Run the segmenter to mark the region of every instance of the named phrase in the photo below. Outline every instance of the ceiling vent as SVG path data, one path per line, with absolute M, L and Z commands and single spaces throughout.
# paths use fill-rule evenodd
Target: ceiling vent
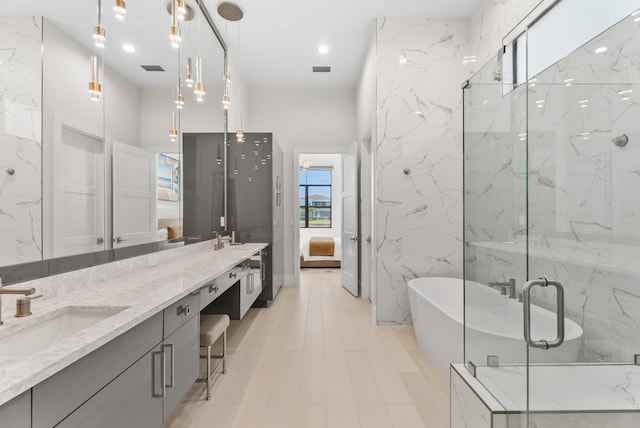
M 327 73 L 331 72 L 331 67 L 329 66 L 314 66 L 313 65 L 312 70 L 314 73 Z
M 160 66 L 158 65 L 141 65 L 142 68 L 147 71 L 162 72 L 166 71 Z

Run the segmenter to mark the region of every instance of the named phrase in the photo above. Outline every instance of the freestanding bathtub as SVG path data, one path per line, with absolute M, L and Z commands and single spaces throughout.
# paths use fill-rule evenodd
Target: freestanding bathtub
M 465 340 L 463 321 L 464 310 L 463 299 L 464 291 L 462 279 L 436 277 L 418 278 L 408 281 L 409 302 L 416 338 L 420 347 L 431 359 L 448 379 L 450 363 L 463 362 L 463 358 L 479 365 L 486 364 L 488 355 L 497 355 L 501 364 L 525 364 L 527 349 L 523 336 L 523 312 L 522 303 L 502 295 L 498 291 L 479 283 L 467 281 L 467 297 L 466 356 L 463 357 L 463 347 Z M 529 350 L 530 362 L 577 362 L 582 330 L 578 324 L 565 318 L 565 341 L 561 346 L 549 351 L 534 349 Z M 556 331 L 556 314 L 532 304 L 531 311 L 532 338 L 554 338 Z

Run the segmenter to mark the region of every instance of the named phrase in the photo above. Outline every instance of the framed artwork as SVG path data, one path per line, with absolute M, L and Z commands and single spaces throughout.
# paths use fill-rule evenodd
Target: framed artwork
M 157 154 L 157 199 L 165 201 L 179 201 L 180 195 L 180 167 L 179 160 L 172 158 L 162 154 Z

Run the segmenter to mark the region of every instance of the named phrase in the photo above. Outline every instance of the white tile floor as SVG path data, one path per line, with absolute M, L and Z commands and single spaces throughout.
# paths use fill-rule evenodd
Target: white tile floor
M 169 428 L 214 428 L 361 427 L 402 428 L 423 427 L 430 428 L 449 427 L 449 385 L 435 367 L 418 348 L 411 326 L 376 326 L 371 323 L 370 302 L 353 297 L 339 285 L 340 271 L 335 269 L 310 269 L 302 272 L 300 287 L 284 287 L 270 309 L 251 309 L 242 321 L 233 321 L 228 331 L 228 374 L 220 376 L 213 389 L 213 400 L 204 400 L 203 384 L 195 384 L 165 426 Z

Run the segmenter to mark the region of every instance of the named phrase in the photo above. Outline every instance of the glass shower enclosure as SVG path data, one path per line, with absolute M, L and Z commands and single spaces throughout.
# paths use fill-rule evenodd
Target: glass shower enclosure
M 543 48 L 531 27 L 482 68 L 463 87 L 464 116 L 465 366 L 509 413 L 508 427 L 640 426 L 640 228 L 640 12 L 635 12 L 542 70 L 532 70 L 532 53 Z

